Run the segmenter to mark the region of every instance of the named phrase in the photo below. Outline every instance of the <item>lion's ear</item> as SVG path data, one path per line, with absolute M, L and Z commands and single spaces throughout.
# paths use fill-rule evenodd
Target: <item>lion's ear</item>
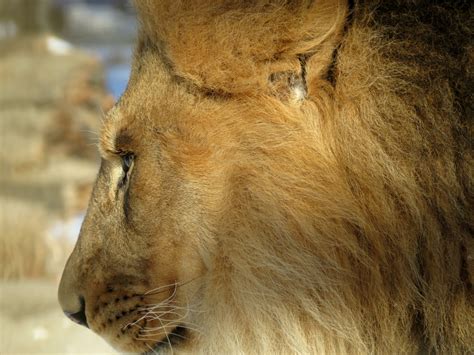
M 306 75 L 310 78 L 317 76 L 326 70 L 331 60 L 331 54 L 342 32 L 347 12 L 347 0 L 264 0 L 245 2 L 234 0 L 163 1 L 145 0 L 136 0 L 137 9 L 142 25 L 142 32 L 152 43 L 160 48 L 174 74 L 191 81 L 197 85 L 206 89 L 234 94 L 261 92 L 265 90 L 275 90 L 275 83 L 280 86 L 288 78 L 288 82 L 296 82 L 301 73 L 301 58 L 305 58 L 307 65 Z
M 294 71 L 288 71 L 272 73 L 268 79 L 268 85 L 270 93 L 271 94 L 277 97 L 282 101 L 288 101 L 297 102 L 306 98 L 308 94 L 307 84 L 306 79 L 305 62 L 301 59 L 301 67 Z

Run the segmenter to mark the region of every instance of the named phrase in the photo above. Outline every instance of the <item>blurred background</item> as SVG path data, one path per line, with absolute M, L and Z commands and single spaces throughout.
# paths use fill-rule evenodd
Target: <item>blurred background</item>
M 0 353 L 111 353 L 112 349 L 100 338 L 87 329 L 74 324 L 63 315 L 57 301 L 57 289 L 62 270 L 79 232 L 99 163 L 96 145 L 102 117 L 125 89 L 129 75 L 131 56 L 137 28 L 132 6 L 127 0 L 0 0 L 0 340 Z

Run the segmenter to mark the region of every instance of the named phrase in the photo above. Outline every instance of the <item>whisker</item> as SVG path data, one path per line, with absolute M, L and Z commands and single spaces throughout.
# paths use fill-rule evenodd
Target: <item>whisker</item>
M 199 329 L 197 325 L 191 323 L 177 322 L 171 322 L 173 323 L 169 323 L 169 325 L 174 326 L 178 326 L 198 333 L 203 334 L 202 330 Z
M 166 325 L 168 326 L 180 325 L 184 324 L 180 321 L 182 320 L 178 320 L 170 322 Z M 146 330 L 151 331 L 161 329 L 161 327 L 153 327 L 155 328 L 149 327 L 147 327 L 142 330 L 144 331 Z
M 97 137 L 99 137 L 99 135 L 97 131 L 93 130 L 83 129 L 79 129 L 79 132 L 84 133 L 92 134 L 93 135 Z
M 196 277 L 191 279 L 187 281 L 178 283 L 170 284 L 153 289 L 143 294 L 143 296 L 147 296 L 157 294 L 155 293 L 160 293 L 164 292 L 163 288 L 166 288 L 171 286 L 180 287 L 184 286 L 196 280 L 202 276 L 198 276 Z
M 173 314 L 178 316 L 182 316 L 182 315 L 176 312 L 172 309 L 169 310 L 164 312 L 157 312 L 149 311 L 147 312 L 142 316 L 133 322 L 129 323 L 129 325 L 134 325 L 144 319 L 150 320 L 161 319 L 162 316 L 169 314 Z M 188 314 L 185 314 L 182 318 L 183 318 Z
M 141 329 L 142 327 L 136 324 L 139 322 L 144 319 L 147 319 L 147 314 L 146 314 L 136 320 L 128 323 L 122 326 L 121 329 L 124 330 L 129 327 L 132 326 L 136 326 L 140 328 Z
M 174 352 L 171 342 L 167 333 L 166 334 L 165 332 L 166 336 L 171 352 L 171 354 L 174 354 Z M 163 322 L 162 324 L 161 320 L 158 321 L 161 323 L 162 327 L 162 329 L 164 329 Z
M 176 294 L 176 287 L 174 291 L 167 299 L 166 299 L 155 305 L 151 307 L 148 306 L 147 308 L 150 309 L 164 305 L 167 305 L 173 299 Z
M 164 340 L 160 338 L 150 338 L 136 337 L 135 340 L 144 341 L 148 341 L 146 342 L 152 341 L 157 342 L 161 342 Z
M 190 313 L 201 313 L 205 311 L 189 307 L 189 302 L 184 306 L 174 305 L 176 295 L 178 288 L 186 285 L 202 276 L 199 276 L 185 282 L 168 284 L 150 290 L 140 295 L 150 297 L 168 291 L 173 287 L 172 293 L 165 299 L 157 303 L 147 304 L 137 308 L 136 312 L 141 316 L 137 319 L 122 326 L 122 330 L 131 326 L 139 328 L 138 335 L 134 335 L 134 339 L 142 341 L 163 341 L 163 338 L 157 339 L 152 338 L 164 334 L 170 348 L 171 354 L 175 354 L 169 336 L 171 334 L 185 339 L 184 335 L 173 333 L 167 333 L 166 329 L 178 327 L 182 327 L 191 331 L 203 334 L 197 325 L 185 320 Z M 147 326 L 147 321 L 158 321 L 161 326 L 155 327 Z M 166 316 L 176 316 L 176 319 L 172 319 L 167 324 Z M 155 353 L 155 350 L 146 343 L 147 347 Z M 145 319 L 146 321 L 144 325 L 138 324 Z
M 201 314 L 199 313 L 204 313 L 206 311 L 190 308 L 191 307 L 186 307 L 171 305 L 163 305 L 157 304 L 150 307 L 143 307 L 138 310 L 141 312 L 151 313 L 155 312 L 159 313 L 160 312 L 167 312 L 170 310 L 175 310 L 177 311 L 184 310 L 186 314 L 190 313 Z
M 148 343 L 144 344 L 154 353 L 152 354 L 158 354 Z M 141 339 L 136 339 L 139 340 Z
M 201 330 L 194 326 L 191 326 L 188 324 L 183 323 L 179 322 L 175 322 L 167 324 L 167 326 L 179 326 L 191 331 L 196 332 L 200 334 L 204 334 Z M 150 336 L 155 335 L 152 333 L 161 330 L 161 327 L 156 327 L 154 328 L 144 328 L 139 332 L 143 335 Z
M 148 305 L 143 307 L 139 307 L 138 310 L 142 310 L 151 309 L 155 307 L 160 306 L 164 308 L 169 308 L 184 309 L 188 310 L 195 312 L 204 312 L 204 311 L 191 308 L 187 306 L 181 306 L 169 304 L 164 305 L 166 304 L 156 303 L 158 304 L 148 304 Z
M 161 317 L 166 315 L 170 315 L 183 316 L 180 313 L 174 312 L 171 310 L 170 311 L 164 312 L 149 312 L 148 311 L 147 316 L 152 317 Z
M 157 292 L 159 293 L 163 291 L 160 291 L 166 288 L 170 288 L 172 286 L 176 287 L 176 282 L 172 284 L 170 284 L 164 285 L 148 291 L 142 294 L 144 296 L 149 295 L 155 292 Z

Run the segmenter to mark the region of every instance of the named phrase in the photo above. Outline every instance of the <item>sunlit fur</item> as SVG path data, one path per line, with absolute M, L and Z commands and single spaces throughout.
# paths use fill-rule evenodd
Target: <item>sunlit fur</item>
M 174 346 L 175 353 L 212 354 L 365 354 L 468 353 L 474 350 L 474 252 L 472 208 L 472 68 L 473 64 L 471 6 L 468 2 L 388 1 L 384 3 L 332 1 L 170 1 L 136 0 L 141 27 L 130 81 L 126 92 L 105 122 L 100 149 L 104 160 L 81 236 L 65 275 L 80 274 L 74 284 L 85 294 L 90 327 L 123 351 L 148 351 L 155 343 L 128 338 L 114 339 L 115 324 L 105 329 L 95 327 L 93 305 L 105 292 L 103 285 L 117 284 L 124 289 L 149 289 L 189 282 L 186 287 L 173 288 L 158 301 L 143 302 L 146 312 L 172 301 L 179 313 L 168 322 L 190 325 L 185 339 Z M 133 151 L 136 157 L 130 181 L 126 211 L 122 197 L 112 202 L 116 187 L 106 166 L 117 164 L 119 151 Z M 116 138 L 125 132 L 129 140 L 118 148 Z M 84 260 L 94 267 L 84 271 Z

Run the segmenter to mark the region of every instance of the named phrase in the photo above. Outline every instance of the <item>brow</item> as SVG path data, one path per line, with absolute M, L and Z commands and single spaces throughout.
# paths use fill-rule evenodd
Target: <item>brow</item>
M 114 130 L 111 125 L 109 129 L 105 128 L 102 133 L 101 140 L 99 145 L 100 149 L 105 155 L 110 154 L 114 155 L 121 154 L 131 151 L 133 146 L 133 138 L 131 134 L 124 129 L 119 130 L 118 132 L 114 134 Z
M 127 132 L 125 131 L 120 131 L 115 138 L 114 146 L 117 152 L 129 150 L 133 142 L 132 136 Z

